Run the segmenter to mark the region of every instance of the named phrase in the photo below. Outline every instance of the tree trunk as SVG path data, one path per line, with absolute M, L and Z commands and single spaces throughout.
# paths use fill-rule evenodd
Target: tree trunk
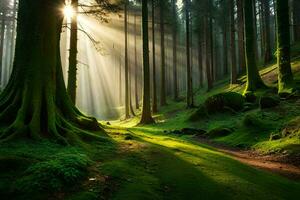
M 160 21 L 161 45 L 161 83 L 160 100 L 160 102 L 161 106 L 165 106 L 167 104 L 166 101 L 166 81 L 165 64 L 165 32 L 164 34 L 165 30 L 164 23 L 165 23 L 164 18 L 164 11 L 165 13 L 164 6 L 164 0 L 159 0 L 160 12 Z
M 237 82 L 237 75 L 236 58 L 235 39 L 235 30 L 234 9 L 234 1 L 232 0 L 230 0 L 230 43 L 231 61 L 231 84 L 236 84 Z
M 203 60 L 202 53 L 202 36 L 203 35 L 199 34 L 198 39 L 198 60 L 199 76 L 199 85 L 201 89 L 203 86 L 203 67 L 202 58 Z
M 152 111 L 153 113 L 157 113 L 158 112 L 157 103 L 157 91 L 156 74 L 156 52 L 155 43 L 156 45 L 155 38 L 155 0 L 152 0 L 152 50 L 153 58 L 152 56 L 153 62 L 153 73 L 152 77 L 153 83 L 153 88 L 152 105 Z
M 173 81 L 174 87 L 173 85 L 174 91 L 174 100 L 177 100 L 178 98 L 178 83 L 177 66 L 177 22 L 176 1 L 174 0 L 172 0 L 172 9 L 173 23 L 172 27 L 173 29 L 172 33 L 173 47 Z
M 300 1 L 298 0 L 293 0 L 293 13 L 294 29 L 294 37 L 296 42 L 299 42 L 300 40 L 300 10 L 299 12 L 300 8 Z
M 52 139 L 61 143 L 73 143 L 78 141 L 81 136 L 83 139 L 100 137 L 84 131 L 81 128 L 87 128 L 93 130 L 101 130 L 97 121 L 93 118 L 86 117 L 74 106 L 69 97 L 66 90 L 63 78 L 60 54 L 60 36 L 62 25 L 63 17 L 62 13 L 56 11 L 63 6 L 64 1 L 60 0 L 43 0 L 39 1 L 33 0 L 20 0 L 19 5 L 16 47 L 14 66 L 10 80 L 0 97 L 0 121 L 6 128 L 1 130 L 0 136 L 0 140 L 4 141 L 19 137 L 27 137 L 35 139 L 46 138 Z
M 149 56 L 149 50 L 148 29 L 148 1 L 146 0 L 142 0 L 142 25 L 143 55 L 143 76 L 144 80 L 143 89 L 143 103 L 142 114 L 140 124 L 147 124 L 154 123 L 154 121 L 151 115 L 150 91 L 150 77 Z
M 135 84 L 134 82 L 135 88 L 135 101 L 136 109 L 139 109 L 139 104 L 138 87 L 138 71 L 137 54 L 137 14 L 135 11 L 134 16 L 134 47 L 135 63 Z
M 128 56 L 128 7 L 128 0 L 125 0 L 124 16 L 124 20 L 125 44 L 125 81 L 125 119 L 131 118 L 130 117 L 130 109 L 129 84 L 129 73 Z
M 2 88 L 2 81 L 3 83 L 2 79 L 3 63 L 3 57 L 4 47 L 4 43 L 5 27 L 5 17 L 6 15 L 4 10 L 3 13 L 1 21 L 1 36 L 0 51 L 0 85 Z
M 71 100 L 75 105 L 76 103 L 76 99 L 77 79 L 77 57 L 78 49 L 77 51 L 78 31 L 77 15 L 78 9 L 78 0 L 72 0 L 71 4 L 74 11 L 74 15 L 72 16 L 71 23 L 71 31 L 70 40 L 69 59 L 69 65 L 68 78 L 68 82 L 67 89 L 70 96 Z
M 284 0 L 277 0 L 276 13 L 277 13 L 276 17 L 277 21 L 277 53 L 278 75 L 278 91 L 280 95 L 282 95 L 291 94 L 294 90 L 294 83 L 290 60 L 290 40 L 289 17 L 289 8 L 288 1 Z
M 245 42 L 246 58 L 247 78 L 247 85 L 245 91 L 245 93 L 250 92 L 252 92 L 258 89 L 258 88 L 265 87 L 265 86 L 259 74 L 258 69 L 256 63 L 255 55 L 254 38 L 255 40 L 254 33 L 255 35 L 253 23 L 254 15 L 253 9 L 254 4 L 254 0 L 246 0 L 248 1 L 244 1 L 244 8 L 245 28 Z
M 237 0 L 237 19 L 238 37 L 238 41 L 239 65 L 239 72 L 244 72 L 246 67 L 245 58 L 245 54 L 244 37 L 244 18 L 243 5 L 243 1 L 245 0 Z
M 261 0 L 262 2 L 263 11 L 264 27 L 264 62 L 265 64 L 270 62 L 272 60 L 271 45 L 271 41 L 270 37 L 271 33 L 270 26 L 270 7 L 269 0 Z
M 213 86 L 211 70 L 211 57 L 212 52 L 211 49 L 210 30 L 209 21 L 209 17 L 207 14 L 204 19 L 204 23 L 205 37 L 205 46 L 206 52 L 205 50 L 206 58 L 206 68 L 207 86 L 207 91 L 209 91 L 211 90 Z
M 224 74 L 227 75 L 228 73 L 228 55 L 227 40 L 227 25 L 226 20 L 224 20 L 223 31 L 223 46 L 224 62 Z
M 192 84 L 191 65 L 190 58 L 191 60 L 190 51 L 190 13 L 189 8 L 190 4 L 189 0 L 185 0 L 185 4 L 186 30 L 186 59 L 187 77 L 187 92 L 186 96 L 187 106 L 189 108 L 193 107 L 193 97 Z

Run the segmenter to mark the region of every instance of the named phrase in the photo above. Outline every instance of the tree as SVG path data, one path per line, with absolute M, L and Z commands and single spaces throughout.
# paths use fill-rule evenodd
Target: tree
M 213 67 L 213 53 L 212 42 L 213 44 L 212 37 L 212 25 L 211 6 L 211 1 L 209 0 L 205 0 L 205 7 L 207 10 L 205 14 L 204 21 L 205 38 L 206 42 L 205 41 L 206 50 L 205 52 L 206 56 L 206 67 L 207 85 L 207 91 L 210 91 L 213 87 L 212 69 Z
M 294 90 L 294 83 L 290 60 L 290 40 L 289 17 L 289 8 L 288 1 L 282 0 L 278 0 L 276 1 L 277 5 L 276 8 L 277 30 L 277 53 L 278 75 L 278 91 L 280 95 L 282 95 L 291 94 Z
M 255 37 L 254 36 L 255 33 L 253 23 L 254 25 L 253 19 L 254 21 L 254 11 L 253 13 L 254 7 L 254 0 L 248 0 L 244 1 L 244 10 L 245 30 L 245 42 L 246 58 L 247 78 L 247 85 L 245 91 L 245 93 L 254 91 L 265 86 L 259 74 L 258 69 L 256 64 L 256 60 L 254 42 Z
M 186 96 L 187 106 L 189 108 L 193 107 L 193 92 L 191 68 L 191 64 L 190 48 L 190 10 L 190 2 L 189 0 L 185 0 L 184 3 L 185 7 L 185 11 L 186 29 L 186 59 L 187 65 L 186 63 L 187 73 L 187 92 Z
M 142 114 L 140 124 L 147 124 L 154 123 L 154 121 L 151 115 L 150 91 L 150 77 L 149 56 L 149 49 L 148 28 L 148 1 L 146 0 L 142 0 L 142 30 L 143 50 L 143 83 L 143 101 Z
M 70 40 L 69 59 L 68 79 L 67 90 L 71 100 L 75 105 L 76 102 L 76 92 L 77 84 L 76 86 L 77 78 L 77 54 L 78 50 L 77 50 L 78 30 L 78 24 L 77 20 L 78 6 L 78 0 L 72 0 L 71 3 L 72 8 L 74 13 L 71 19 L 71 27 Z
M 177 4 L 177 0 L 172 0 L 172 36 L 173 44 L 172 42 L 173 48 L 173 78 L 174 100 L 177 100 L 178 98 L 178 81 L 177 64 L 177 31 L 178 27 L 177 7 L 176 2 Z
M 9 140 L 18 137 L 27 137 L 37 139 L 45 137 L 63 143 L 72 143 L 81 137 L 85 138 L 95 136 L 81 129 L 98 130 L 102 130 L 99 125 L 96 119 L 84 116 L 72 103 L 67 93 L 63 79 L 60 55 L 60 35 L 62 27 L 63 16 L 59 8 L 62 8 L 64 1 L 60 0 L 44 0 L 40 1 L 30 0 L 20 0 L 19 5 L 16 46 L 14 65 L 10 80 L 0 97 L 0 121 L 6 128 L 1 131 L 0 140 Z
M 300 11 L 299 13 L 300 8 L 300 4 L 299 0 L 293 0 L 293 12 L 294 32 L 295 41 L 299 42 L 300 40 Z
M 126 119 L 130 118 L 130 96 L 129 90 L 130 92 L 129 85 L 129 72 L 128 55 L 128 0 L 125 0 L 124 5 L 124 22 L 125 48 L 125 57 L 124 62 L 125 60 L 125 117 Z
M 231 62 L 231 82 L 232 84 L 236 84 L 237 82 L 237 73 L 236 60 L 236 56 L 235 39 L 235 19 L 234 14 L 235 16 L 234 9 L 235 5 L 233 0 L 229 0 L 230 10 L 230 44 Z
M 244 19 L 243 2 L 245 0 L 236 0 L 237 4 L 237 18 L 238 40 L 238 47 L 239 67 L 239 71 L 241 72 L 245 71 L 246 66 L 245 59 L 245 54 L 244 37 Z
M 155 113 L 158 111 L 157 104 L 157 92 L 156 75 L 156 57 L 155 38 L 155 0 L 152 0 L 152 60 L 153 65 L 152 68 L 153 72 L 152 76 L 153 86 L 152 105 L 152 112 Z
M 263 22 L 264 28 L 264 37 L 263 35 L 264 41 L 264 63 L 269 63 L 271 60 L 272 59 L 270 35 L 271 34 L 270 25 L 270 4 L 269 0 L 261 0 L 262 5 L 263 9 L 263 16 L 264 24 Z
M 160 24 L 160 28 L 161 46 L 160 44 L 161 52 L 161 81 L 160 100 L 160 104 L 161 106 L 165 106 L 167 104 L 166 99 L 166 76 L 165 69 L 166 71 L 165 60 L 165 21 L 164 17 L 165 7 L 165 0 L 159 0 L 159 8 Z

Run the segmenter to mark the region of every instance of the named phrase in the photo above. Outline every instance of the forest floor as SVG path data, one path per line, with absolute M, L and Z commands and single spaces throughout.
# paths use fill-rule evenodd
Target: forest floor
M 189 117 L 198 109 L 187 109 L 184 101 L 176 102 L 169 100 L 168 105 L 160 110 L 155 116 L 156 124 L 145 126 L 136 126 L 138 122 L 138 117 L 124 121 L 115 121 L 106 126 L 107 136 L 100 141 L 92 141 L 76 146 L 63 146 L 46 141 L 21 140 L 0 144 L 0 197 L 4 200 L 59 200 L 63 199 L 74 200 L 118 199 L 123 200 L 151 200 L 162 199 L 179 200 L 218 199 L 257 200 L 280 199 L 293 200 L 299 199 L 300 193 L 300 183 L 298 177 L 300 150 L 300 98 L 294 98 L 287 100 L 283 100 L 276 107 L 262 110 L 258 107 L 243 112 L 233 113 L 218 113 L 197 121 L 188 121 Z M 239 85 L 229 86 L 226 79 L 215 84 L 215 89 L 208 93 L 203 90 L 197 91 L 195 100 L 198 106 L 208 97 L 226 91 L 243 92 L 245 77 L 241 77 Z M 212 137 L 208 134 L 204 139 L 197 134 L 186 134 L 183 128 L 193 128 L 193 130 L 204 130 L 208 133 L 215 129 L 226 128 L 232 130 L 229 134 Z M 261 69 L 261 74 L 268 85 L 276 85 L 276 66 L 272 64 Z M 300 50 L 300 45 L 298 53 L 294 51 L 293 68 L 297 82 L 300 83 Z M 269 135 L 275 135 L 279 137 L 271 140 Z M 274 89 L 269 89 L 268 94 L 274 94 Z M 259 91 L 257 95 L 263 95 L 265 91 Z M 104 133 L 93 133 L 101 135 Z

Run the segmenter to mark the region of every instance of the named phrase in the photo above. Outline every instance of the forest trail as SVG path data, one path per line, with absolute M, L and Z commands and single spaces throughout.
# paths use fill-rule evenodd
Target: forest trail
M 219 151 L 231 156 L 235 159 L 245 164 L 274 173 L 281 175 L 293 180 L 300 180 L 300 169 L 299 167 L 289 163 L 289 162 L 284 159 L 283 161 L 282 156 L 268 155 L 262 155 L 257 152 L 250 150 L 242 150 L 237 148 L 233 148 L 220 144 L 212 142 L 204 138 L 197 138 L 197 140 L 201 143 L 203 143 L 211 146 L 215 148 Z
M 120 185 L 113 194 L 113 199 L 217 199 L 296 199 L 300 194 L 300 183 L 256 168 L 255 168 L 236 160 L 232 156 L 218 150 L 207 145 L 159 133 L 145 127 L 128 128 L 124 136 L 130 135 L 130 139 L 125 142 L 129 145 L 121 148 L 123 152 L 131 152 L 121 157 L 127 157 L 125 163 L 109 165 L 109 167 L 119 165 L 123 168 L 128 165 L 130 167 L 120 172 L 124 176 L 126 183 Z M 135 161 L 132 163 L 133 157 Z M 130 175 L 128 179 L 127 175 Z

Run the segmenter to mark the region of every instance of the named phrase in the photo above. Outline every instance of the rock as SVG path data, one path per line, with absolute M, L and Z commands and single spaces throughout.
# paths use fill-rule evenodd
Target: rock
M 216 95 L 210 96 L 212 97 L 207 98 L 204 104 L 206 110 L 209 114 L 218 112 L 222 112 L 226 106 L 227 107 L 233 109 L 234 111 L 238 111 L 242 110 L 244 106 L 245 100 L 244 96 L 238 93 L 232 92 L 228 92 L 224 93 L 220 93 Z
M 112 124 L 109 122 L 105 123 L 110 126 Z
M 279 99 L 271 96 L 263 96 L 265 97 L 261 97 L 259 103 L 260 108 L 263 109 L 272 108 L 278 106 L 280 102 Z
M 232 133 L 233 131 L 231 129 L 222 127 L 218 127 L 220 128 L 215 128 L 209 131 L 206 135 L 211 138 L 222 137 L 226 136 Z
M 272 141 L 281 139 L 281 135 L 279 134 L 277 134 L 271 133 L 270 138 L 269 140 Z
M 235 113 L 242 110 L 244 107 L 245 100 L 244 96 L 238 93 L 232 92 L 226 92 L 224 93 L 220 93 L 207 98 L 203 105 L 202 105 L 190 116 L 188 120 L 191 121 L 195 121 L 203 119 L 204 119 L 210 116 L 208 115 L 220 112 L 228 111 L 231 113 Z

